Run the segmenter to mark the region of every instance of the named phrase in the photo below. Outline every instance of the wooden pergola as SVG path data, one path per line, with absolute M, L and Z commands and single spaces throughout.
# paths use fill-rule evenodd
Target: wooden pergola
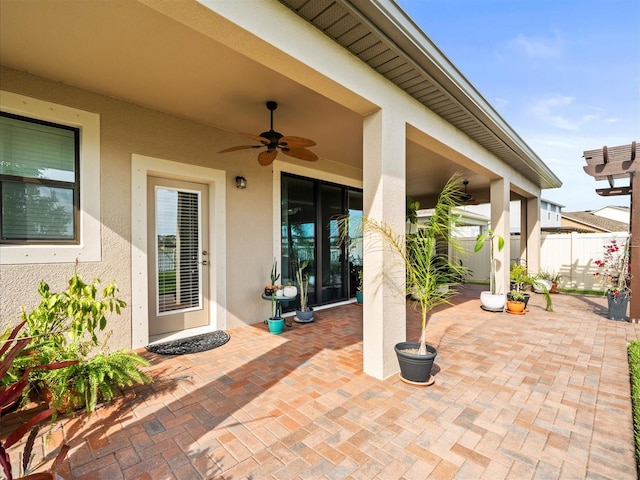
M 630 195 L 630 214 L 629 241 L 631 285 L 630 312 L 629 319 L 630 323 L 640 323 L 640 247 L 640 197 L 640 175 L 636 175 L 640 169 L 640 161 L 636 161 L 636 140 L 632 144 L 613 147 L 605 146 L 601 149 L 584 151 L 584 157 L 588 165 L 583 167 L 586 173 L 598 180 L 608 180 L 609 188 L 595 189 L 599 196 L 611 196 Z M 615 186 L 615 179 L 629 179 L 628 186 Z

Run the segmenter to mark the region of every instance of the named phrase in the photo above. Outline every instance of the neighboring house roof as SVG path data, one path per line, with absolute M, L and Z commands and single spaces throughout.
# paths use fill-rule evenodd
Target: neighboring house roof
M 627 206 L 614 206 L 610 205 L 612 206 L 607 206 L 596 209 L 591 211 L 592 213 L 597 215 L 600 212 L 610 209 L 618 210 L 622 212 L 628 213 L 631 209 Z
M 596 215 L 589 211 L 578 211 L 576 212 L 563 212 L 562 217 L 563 227 L 575 226 L 575 224 L 582 225 L 584 230 L 595 232 L 612 232 L 629 231 L 629 224 L 606 218 Z
M 564 208 L 565 206 L 565 205 L 558 203 L 552 200 L 549 200 L 544 198 L 540 198 L 540 201 L 548 204 L 555 205 L 561 208 Z
M 368 0 L 338 0 L 331 2 L 302 2 L 295 0 L 278 0 L 414 98 L 533 181 L 540 184 L 541 188 L 558 188 L 563 183 L 538 156 L 506 122 L 455 66 L 400 7 L 393 0 L 379 0 L 375 2 Z

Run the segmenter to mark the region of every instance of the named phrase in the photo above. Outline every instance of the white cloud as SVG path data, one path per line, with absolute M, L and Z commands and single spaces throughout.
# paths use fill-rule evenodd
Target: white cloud
M 555 95 L 553 96 L 548 96 L 532 105 L 529 110 L 536 117 L 540 120 L 548 123 L 552 126 L 560 129 L 577 132 L 588 122 L 598 118 L 598 115 L 592 113 L 593 108 L 585 106 L 575 105 L 575 97 Z
M 520 34 L 514 38 L 506 42 L 503 48 L 500 49 L 499 54 L 514 53 L 525 56 L 529 58 L 541 59 L 550 58 L 554 59 L 559 58 L 563 55 L 564 49 L 564 43 L 560 35 L 556 33 L 553 37 L 530 37 Z
M 495 97 L 493 101 L 493 106 L 498 109 L 502 109 L 507 107 L 509 105 L 509 101 L 507 99 L 499 97 Z

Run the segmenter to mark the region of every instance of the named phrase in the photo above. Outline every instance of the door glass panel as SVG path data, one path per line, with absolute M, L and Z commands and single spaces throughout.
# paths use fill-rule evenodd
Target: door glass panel
M 357 242 L 362 216 L 362 192 L 338 185 L 326 183 L 322 181 L 283 174 L 281 185 L 281 234 L 282 242 L 281 247 L 282 255 L 280 265 L 282 284 L 290 283 L 297 285 L 295 274 L 300 262 L 309 261 L 305 272 L 309 277 L 309 305 L 314 306 L 345 300 L 355 295 L 357 283 L 357 272 L 351 273 L 353 269 L 362 265 L 362 249 L 361 242 Z M 357 241 L 350 249 L 340 243 L 339 219 L 349 212 L 351 220 L 350 235 Z M 284 311 L 291 311 L 300 305 L 298 299 L 283 305 Z
M 363 262 L 362 225 L 363 203 L 363 197 L 361 191 L 350 190 L 348 194 L 349 229 L 348 236 L 349 240 L 348 245 L 349 277 L 349 297 L 354 297 L 359 283 L 359 272 L 362 268 Z
M 320 200 L 321 204 L 321 224 L 323 228 L 321 255 L 322 277 L 322 304 L 347 298 L 347 286 L 345 282 L 347 271 L 343 253 L 344 248 L 340 244 L 340 232 L 338 226 L 338 219 L 345 214 L 345 204 L 344 189 L 338 186 L 322 184 Z
M 316 290 L 316 204 L 314 200 L 314 182 L 310 180 L 285 176 L 282 180 L 282 209 L 281 214 L 282 222 L 281 235 L 282 241 L 281 280 L 284 285 L 290 283 L 297 286 L 296 279 L 297 265 L 308 261 L 305 273 L 309 278 L 308 305 L 317 305 Z M 288 311 L 299 306 L 299 298 L 285 306 Z
M 156 188 L 156 225 L 157 253 L 156 258 L 157 276 L 158 314 L 198 308 L 202 305 L 201 275 L 200 266 L 198 262 L 200 247 L 199 222 L 200 196 L 199 192 L 191 192 L 161 187 Z

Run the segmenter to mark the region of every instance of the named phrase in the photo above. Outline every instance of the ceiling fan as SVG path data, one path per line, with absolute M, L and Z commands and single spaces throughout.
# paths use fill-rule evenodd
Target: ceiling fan
M 243 133 L 244 136 L 261 144 L 257 145 L 243 145 L 232 147 L 222 150 L 217 153 L 226 153 L 246 149 L 266 147 L 266 150 L 258 153 L 258 161 L 261 166 L 269 166 L 275 159 L 278 153 L 278 149 L 288 156 L 308 161 L 315 161 L 319 159 L 316 154 L 306 148 L 316 145 L 314 141 L 309 139 L 293 136 L 285 136 L 273 129 L 273 112 L 278 106 L 276 101 L 267 101 L 266 106 L 270 113 L 270 130 L 257 135 Z
M 480 203 L 475 200 L 473 196 L 469 194 L 467 189 L 468 187 L 469 181 L 464 179 L 463 183 L 464 187 L 464 193 L 461 194 L 462 203 L 466 205 L 477 205 Z

